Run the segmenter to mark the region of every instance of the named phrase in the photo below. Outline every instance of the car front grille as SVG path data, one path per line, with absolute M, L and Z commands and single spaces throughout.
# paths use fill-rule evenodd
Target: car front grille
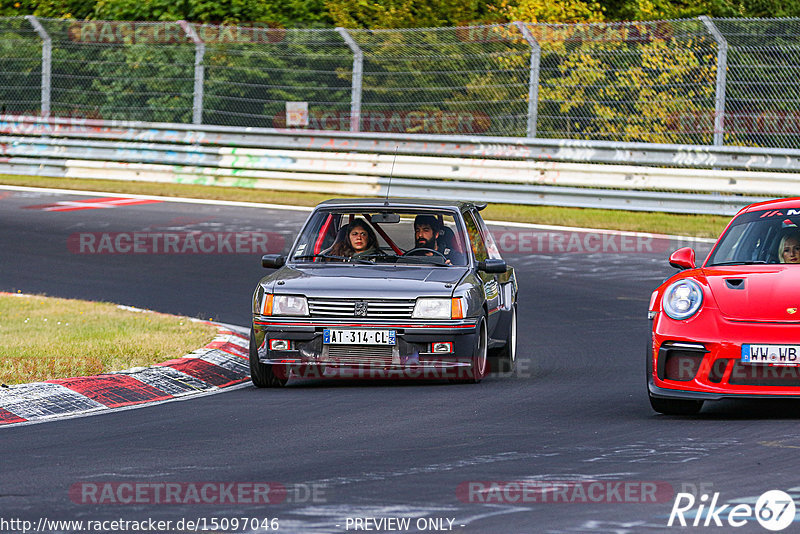
M 327 359 L 335 363 L 351 365 L 390 365 L 393 363 L 392 358 L 393 347 L 389 345 L 382 346 L 370 345 L 330 345 L 328 349 Z
M 416 301 L 412 299 L 336 299 L 308 298 L 310 317 L 325 318 L 367 318 L 406 319 L 411 317 Z M 362 309 L 366 305 L 366 315 L 356 313 L 357 307 Z
M 763 386 L 783 387 L 800 386 L 800 367 L 788 366 L 774 366 L 763 364 L 748 365 L 739 361 L 735 361 L 729 380 L 729 384 L 736 385 Z

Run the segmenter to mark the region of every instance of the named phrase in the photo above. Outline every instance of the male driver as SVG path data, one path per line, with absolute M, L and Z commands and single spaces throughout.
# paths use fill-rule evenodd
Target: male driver
M 437 217 L 430 215 L 421 215 L 416 216 L 414 221 L 415 243 L 415 248 L 427 248 L 433 250 L 438 250 L 437 243 L 437 239 L 441 234 L 441 226 Z
M 443 242 L 444 230 L 440 221 L 436 216 L 421 214 L 415 217 L 414 225 L 415 235 L 415 248 L 427 248 L 439 252 L 444 255 L 448 265 L 451 264 L 452 251 L 447 244 Z M 432 251 L 425 255 L 433 256 Z

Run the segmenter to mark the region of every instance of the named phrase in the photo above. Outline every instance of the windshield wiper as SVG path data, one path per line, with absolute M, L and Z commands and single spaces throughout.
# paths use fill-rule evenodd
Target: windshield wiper
M 764 260 L 753 260 L 749 261 L 734 261 L 715 263 L 708 265 L 711 266 L 718 266 L 741 265 L 767 264 L 768 262 Z
M 334 255 L 330 255 L 319 253 L 319 254 L 296 256 L 291 259 L 294 260 L 301 260 L 322 258 L 325 259 L 332 259 L 341 261 L 346 262 L 353 262 L 363 264 L 373 264 L 375 263 L 371 260 L 360 258 L 354 258 Z

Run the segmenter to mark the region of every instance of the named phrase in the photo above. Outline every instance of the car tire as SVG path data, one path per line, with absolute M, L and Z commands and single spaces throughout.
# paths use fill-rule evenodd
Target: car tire
M 249 353 L 250 376 L 253 384 L 258 388 L 279 387 L 283 387 L 288 381 L 288 371 L 282 366 L 276 366 L 272 364 L 265 364 L 259 361 L 257 348 L 253 329 L 251 328 L 250 334 Z
M 502 347 L 492 351 L 491 357 L 493 370 L 500 373 L 513 373 L 516 363 L 517 325 L 517 307 L 515 303 L 511 310 L 511 317 L 506 334 L 506 344 Z
M 450 379 L 451 383 L 469 383 L 471 384 L 478 383 L 486 376 L 488 367 L 488 349 L 487 351 L 488 339 L 487 328 L 485 319 L 481 318 L 478 328 L 478 335 L 476 345 L 473 350 L 471 365 L 466 372 L 466 376 Z
M 655 411 L 666 415 L 695 415 L 700 411 L 705 401 L 699 400 L 676 399 L 656 397 L 649 394 L 649 398 L 651 406 Z

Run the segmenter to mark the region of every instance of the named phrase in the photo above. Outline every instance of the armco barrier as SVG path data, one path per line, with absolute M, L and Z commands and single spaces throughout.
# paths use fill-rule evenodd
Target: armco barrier
M 385 195 L 392 174 L 392 195 L 435 196 L 508 203 L 610 208 L 631 210 L 729 214 L 761 198 L 739 195 L 791 196 L 800 194 L 800 170 L 800 151 L 733 147 L 718 147 L 466 137 L 387 134 L 351 134 L 321 131 L 258 129 L 8 116 L 0 116 L 0 172 L 72 178 L 96 178 L 232 186 L 338 194 Z M 717 171 L 709 166 L 729 167 Z

